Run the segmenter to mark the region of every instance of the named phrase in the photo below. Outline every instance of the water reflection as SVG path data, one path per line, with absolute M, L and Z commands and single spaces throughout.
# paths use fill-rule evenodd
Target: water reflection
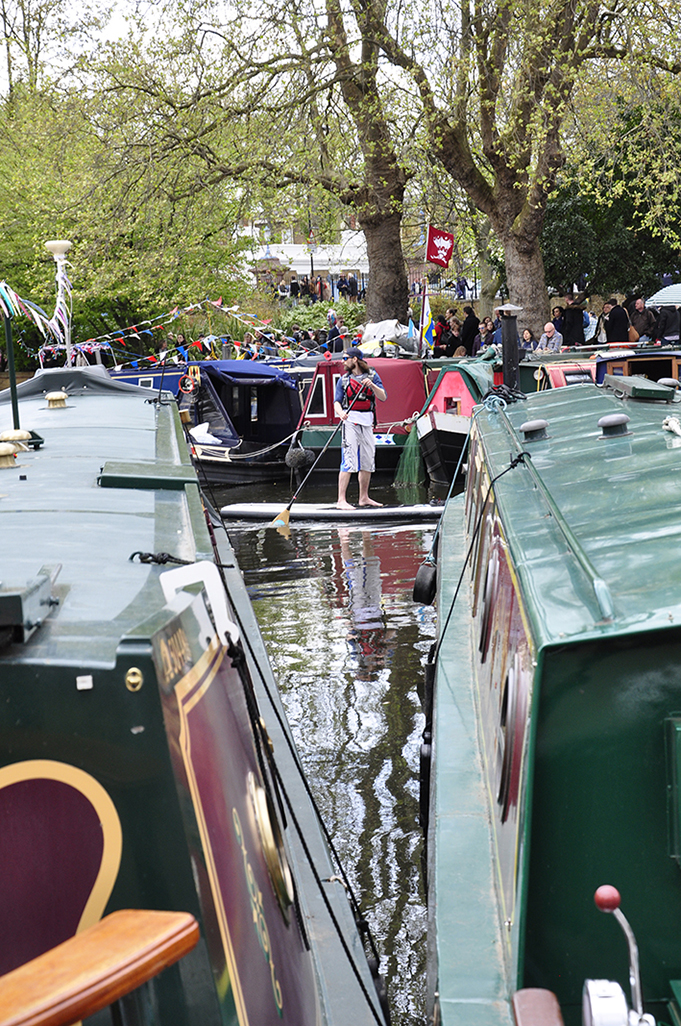
M 417 689 L 422 664 L 434 634 L 434 611 L 413 605 L 411 593 L 416 572 L 431 544 L 433 528 L 295 528 L 287 539 L 270 529 L 229 531 L 281 686 L 289 719 L 312 787 L 382 953 L 381 970 L 388 979 L 393 1021 L 398 1026 L 421 1026 L 425 1021 L 425 909 L 420 870 L 421 837 L 418 825 L 418 760 L 423 722 Z

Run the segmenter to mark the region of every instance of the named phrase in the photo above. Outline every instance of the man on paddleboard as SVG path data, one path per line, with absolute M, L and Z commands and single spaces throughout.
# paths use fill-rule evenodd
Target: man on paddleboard
M 353 509 L 352 505 L 347 501 L 346 494 L 351 475 L 357 472 L 359 487 L 359 507 L 381 506 L 382 504 L 370 498 L 368 493 L 371 475 L 375 469 L 375 456 L 376 444 L 374 435 L 376 398 L 385 402 L 386 392 L 378 373 L 367 364 L 360 349 L 352 346 L 343 356 L 345 372 L 336 385 L 334 408 L 336 414 L 343 423 L 342 432 L 342 455 L 339 479 L 337 508 L 342 509 Z

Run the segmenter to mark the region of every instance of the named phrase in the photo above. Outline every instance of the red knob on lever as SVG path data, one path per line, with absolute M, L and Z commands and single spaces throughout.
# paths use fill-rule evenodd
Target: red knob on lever
M 613 912 L 619 908 L 621 900 L 618 890 L 613 885 L 602 885 L 595 891 L 594 900 L 597 908 L 603 912 Z

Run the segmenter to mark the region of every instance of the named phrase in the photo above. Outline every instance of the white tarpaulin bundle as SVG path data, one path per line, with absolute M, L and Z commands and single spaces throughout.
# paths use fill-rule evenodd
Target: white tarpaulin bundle
M 362 337 L 361 347 L 370 356 L 376 355 L 376 351 L 381 349 L 384 344 L 392 344 L 409 353 L 417 353 L 418 338 L 409 336 L 409 328 L 405 325 L 400 324 L 397 319 L 371 323 L 367 324 Z

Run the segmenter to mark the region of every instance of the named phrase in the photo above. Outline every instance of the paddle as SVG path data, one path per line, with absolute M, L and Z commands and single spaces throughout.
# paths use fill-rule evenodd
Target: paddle
M 315 461 L 285 509 L 275 517 L 268 526 L 277 528 L 286 527 L 289 522 L 291 507 L 296 500 L 321 459 L 345 421 L 341 420 L 332 433 Z M 348 406 L 348 412 L 351 410 L 355 402 L 365 394 L 365 386 L 363 385 L 358 391 Z

